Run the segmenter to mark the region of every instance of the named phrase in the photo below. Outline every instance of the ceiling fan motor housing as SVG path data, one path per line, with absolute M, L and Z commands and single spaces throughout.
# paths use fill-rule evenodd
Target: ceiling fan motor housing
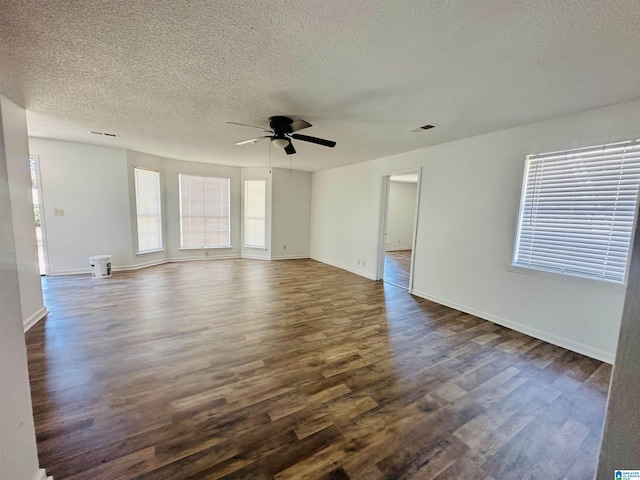
M 293 122 L 291 118 L 284 116 L 273 116 L 269 118 L 269 123 L 270 127 L 275 133 L 277 137 L 281 136 L 283 137 L 285 133 L 291 133 L 291 129 L 290 127 Z

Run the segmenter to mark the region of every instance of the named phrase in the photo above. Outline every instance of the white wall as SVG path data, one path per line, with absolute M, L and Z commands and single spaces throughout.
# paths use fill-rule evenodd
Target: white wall
M 525 154 L 557 150 L 637 137 L 640 130 L 640 102 L 631 102 L 474 137 L 359 164 L 313 173 L 313 181 L 311 257 L 358 273 L 369 278 L 375 278 L 381 183 L 382 174 L 422 166 L 422 178 L 415 258 L 413 293 L 482 317 L 576 351 L 610 362 L 614 358 L 625 290 L 593 281 L 582 281 L 559 275 L 529 275 L 510 270 Z M 357 257 L 366 260 L 366 267 L 357 267 Z
M 2 97 L 3 134 L 6 141 L 4 145 L 7 162 L 7 169 L 13 218 L 13 229 L 16 249 L 21 308 L 24 326 L 25 330 L 31 327 L 47 313 L 43 303 L 42 289 L 39 269 L 30 173 L 28 141 L 24 133 L 27 129 L 25 111 L 13 103 Z
M 25 112 L 0 95 L 0 217 L 2 224 L 0 231 L 0 303 L 2 310 L 0 319 L 0 479 L 33 480 L 38 471 L 38 461 L 27 365 L 27 359 L 21 308 L 21 290 L 12 216 L 12 199 L 9 190 L 10 179 L 8 173 L 10 163 L 28 160 L 28 154 L 25 159 L 23 148 L 16 149 L 9 144 L 26 145 L 27 135 L 25 120 Z M 21 184 L 24 195 L 30 193 L 30 185 L 26 190 Z M 18 204 L 17 211 L 22 208 Z M 12 158 L 18 152 L 18 157 Z
M 273 169 L 272 208 L 272 259 L 309 258 L 311 195 L 311 172 L 291 171 L 284 169 Z
M 386 242 L 385 251 L 406 250 L 410 250 L 412 246 L 415 215 L 415 209 L 417 188 L 417 184 L 413 183 L 397 182 L 391 181 L 389 187 L 389 198 L 387 220 Z
M 371 279 L 375 279 L 375 272 L 378 216 L 380 207 L 380 188 L 383 180 L 377 176 L 372 161 L 312 173 L 312 183 L 310 255 L 313 259 L 359 274 Z M 358 258 L 365 260 L 365 266 L 356 264 Z
M 30 153 L 39 155 L 43 203 L 45 207 L 44 216 L 46 225 L 48 256 L 51 275 L 57 275 L 89 272 L 89 256 L 109 253 L 113 257 L 112 262 L 114 266 L 132 265 L 132 254 L 130 212 L 127 170 L 127 152 L 123 149 L 97 146 L 34 138 L 30 138 L 29 143 Z M 64 216 L 54 215 L 54 209 L 64 209 Z

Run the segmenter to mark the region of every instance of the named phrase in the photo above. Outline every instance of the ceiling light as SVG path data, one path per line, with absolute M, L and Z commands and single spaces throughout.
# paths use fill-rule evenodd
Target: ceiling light
M 283 149 L 287 147 L 290 143 L 288 139 L 284 138 L 274 138 L 273 140 L 272 138 L 272 143 L 275 147 Z

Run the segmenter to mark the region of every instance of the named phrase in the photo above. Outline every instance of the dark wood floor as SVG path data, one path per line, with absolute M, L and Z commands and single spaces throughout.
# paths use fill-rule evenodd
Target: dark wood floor
M 43 285 L 50 316 L 26 334 L 40 464 L 58 480 L 69 479 L 351 479 L 590 479 L 594 474 L 611 366 L 408 294 L 405 290 L 380 282 L 375 282 L 311 260 L 281 261 L 222 260 L 162 265 L 97 281 L 85 276 L 46 278 Z
M 407 289 L 409 285 L 410 267 L 412 250 L 402 250 L 400 251 L 391 251 L 385 252 L 385 256 L 383 278 L 385 282 Z

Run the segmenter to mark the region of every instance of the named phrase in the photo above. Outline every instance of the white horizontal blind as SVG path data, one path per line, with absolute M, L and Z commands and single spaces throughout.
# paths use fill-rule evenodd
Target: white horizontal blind
M 625 279 L 630 244 L 634 226 L 640 176 L 640 145 L 637 141 L 537 155 L 527 156 L 514 258 L 514 265 L 623 283 Z
M 264 248 L 266 245 L 266 180 L 245 180 L 245 199 L 244 214 L 245 226 L 244 230 L 245 238 L 245 246 L 260 247 Z
M 162 231 L 161 208 L 160 185 L 160 177 L 159 172 L 137 168 L 135 168 L 134 172 L 136 199 L 137 229 L 138 231 L 138 252 L 146 252 L 162 249 Z
M 207 177 L 179 174 L 180 194 L 180 212 L 181 248 L 205 248 L 226 247 L 230 246 L 230 182 L 228 178 Z

